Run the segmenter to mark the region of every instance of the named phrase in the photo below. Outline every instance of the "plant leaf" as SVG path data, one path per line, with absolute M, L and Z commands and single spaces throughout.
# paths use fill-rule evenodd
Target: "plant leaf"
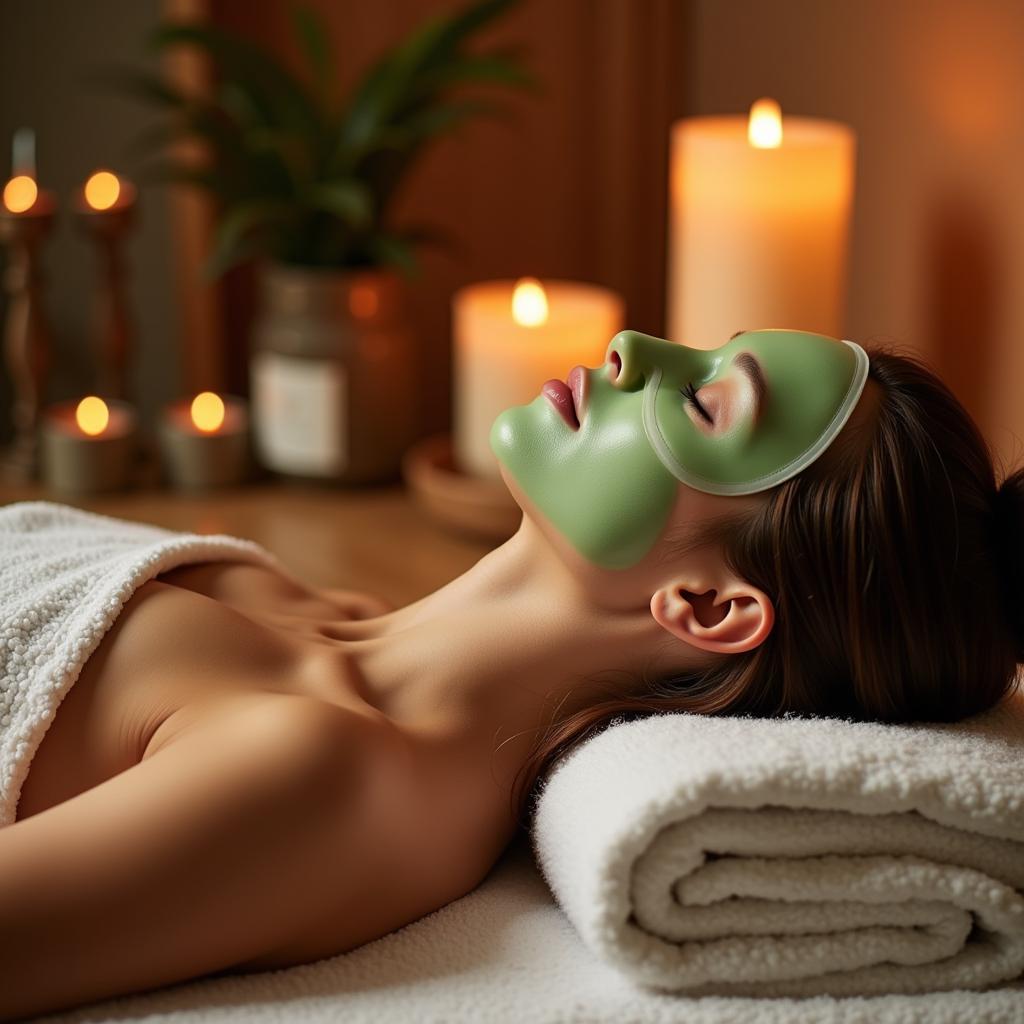
M 449 19 L 437 45 L 442 50 L 450 49 L 463 39 L 481 28 L 504 12 L 518 4 L 519 0 L 480 0 L 480 2 L 470 4 Z
M 363 226 L 369 221 L 372 211 L 372 199 L 368 189 L 360 182 L 353 180 L 338 180 L 318 183 L 304 193 L 303 198 L 306 204 L 311 208 L 333 214 L 353 226 Z
M 253 250 L 247 244 L 258 229 L 273 224 L 285 223 L 294 217 L 294 207 L 287 203 L 258 201 L 251 203 L 237 204 L 225 210 L 215 234 L 213 248 L 206 262 L 204 273 L 210 276 L 218 276 L 231 267 L 243 261 Z
M 375 263 L 394 266 L 409 278 L 416 276 L 419 268 L 411 243 L 393 234 L 379 233 L 374 235 L 368 240 L 367 247 L 368 251 Z
M 328 34 L 321 18 L 310 8 L 303 6 L 291 6 L 288 11 L 294 37 L 310 66 L 316 86 L 321 97 L 326 100 L 328 86 L 331 78 L 333 61 Z
M 434 71 L 424 78 L 423 84 L 426 90 L 432 91 L 453 85 L 471 82 L 484 82 L 504 85 L 512 87 L 536 87 L 536 80 L 532 75 L 504 53 L 495 53 L 462 56 L 452 59 L 441 68 Z
M 192 46 L 205 51 L 219 65 L 224 76 L 232 81 L 235 87 L 245 92 L 254 110 L 258 112 L 266 125 L 303 134 L 318 134 L 323 128 L 318 108 L 300 81 L 263 49 L 247 41 L 213 27 L 188 23 L 167 23 L 158 28 L 151 37 L 151 45 L 158 50 L 178 46 Z

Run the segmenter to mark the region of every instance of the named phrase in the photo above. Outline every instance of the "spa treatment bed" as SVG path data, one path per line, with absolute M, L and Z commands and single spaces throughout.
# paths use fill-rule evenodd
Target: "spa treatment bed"
M 899 725 L 797 716 L 773 719 L 672 713 L 613 723 L 573 751 L 545 780 L 530 833 L 517 836 L 479 887 L 418 921 L 343 955 L 283 971 L 213 977 L 91 1005 L 44 1018 L 65 1021 L 474 1021 L 901 1022 L 1020 1021 L 1024 1016 L 1024 692 L 1019 686 L 1000 706 L 959 723 Z M 46 581 L 4 591 L 7 606 L 34 601 L 61 630 L 24 627 L 0 659 L 7 680 L 23 678 L 17 665 L 51 655 L 67 680 L 130 590 L 166 562 L 221 549 L 259 559 L 266 557 L 260 546 L 226 538 L 173 534 L 37 502 L 6 509 L 7 519 L 26 518 L 48 535 Z M 26 751 L 51 713 L 55 690 L 6 688 L 13 719 L 8 730 L 3 807 L 13 810 Z M 101 554 L 110 571 L 82 602 L 83 581 Z

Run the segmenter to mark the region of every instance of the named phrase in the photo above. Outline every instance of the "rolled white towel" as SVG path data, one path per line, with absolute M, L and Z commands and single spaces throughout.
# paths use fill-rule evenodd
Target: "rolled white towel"
M 553 894 L 591 951 L 640 985 L 694 995 L 844 996 L 986 988 L 1024 973 L 1024 691 L 1019 689 L 998 707 L 959 724 L 892 725 L 802 717 L 768 719 L 667 714 L 615 724 L 576 749 L 553 771 L 541 790 L 532 832 L 535 855 Z

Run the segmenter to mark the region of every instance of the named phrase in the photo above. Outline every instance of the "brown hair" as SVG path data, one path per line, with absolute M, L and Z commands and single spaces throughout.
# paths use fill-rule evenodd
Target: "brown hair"
M 892 722 L 957 720 L 993 706 L 1011 689 L 1024 644 L 1024 606 L 1019 597 L 1024 581 L 1024 545 L 1016 537 L 1024 523 L 1024 469 L 1016 471 L 997 489 L 991 455 L 976 425 L 949 389 L 916 358 L 870 349 L 870 376 L 879 387 L 878 410 L 855 430 L 851 424 L 817 462 L 769 492 L 761 508 L 703 523 L 672 556 L 705 544 L 718 543 L 730 568 L 770 596 L 776 607 L 776 624 L 764 642 L 748 653 L 720 657 L 708 670 L 667 679 L 639 679 L 642 690 L 626 697 L 621 686 L 609 698 L 546 728 L 516 778 L 512 806 L 521 825 L 548 772 L 576 746 L 612 724 L 657 713 L 810 714 Z

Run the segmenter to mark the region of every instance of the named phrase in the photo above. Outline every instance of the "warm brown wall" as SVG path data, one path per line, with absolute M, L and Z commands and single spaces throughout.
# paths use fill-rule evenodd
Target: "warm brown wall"
M 581 279 L 616 288 L 626 296 L 629 325 L 642 330 L 660 332 L 663 319 L 665 197 L 667 130 L 683 91 L 678 80 L 685 65 L 679 50 L 686 7 L 672 0 L 526 0 L 481 42 L 521 44 L 525 61 L 542 84 L 540 94 L 511 97 L 508 118 L 468 123 L 457 137 L 441 141 L 416 171 L 396 216 L 412 222 L 432 221 L 451 233 L 457 246 L 455 253 L 429 252 L 414 297 L 416 323 L 421 333 L 422 421 L 425 434 L 448 425 L 450 404 L 450 298 L 456 288 L 471 281 L 527 275 Z M 464 6 L 456 0 L 382 0 L 378 2 L 316 0 L 311 4 L 328 19 L 343 83 L 427 15 Z M 209 0 L 212 18 L 279 49 L 288 36 L 285 5 L 278 0 Z M 235 281 L 237 295 L 231 325 L 232 373 L 242 370 L 244 358 L 246 285 Z
M 815 0 L 694 0 L 687 108 L 692 113 L 740 112 L 760 95 L 773 95 L 790 113 L 832 117 L 851 123 L 859 136 L 858 175 L 851 257 L 848 336 L 861 340 L 880 340 L 913 348 L 930 360 L 978 419 L 997 451 L 1010 460 L 1024 451 L 1024 199 L 1024 5 L 1018 0 L 858 0 L 852 3 Z

